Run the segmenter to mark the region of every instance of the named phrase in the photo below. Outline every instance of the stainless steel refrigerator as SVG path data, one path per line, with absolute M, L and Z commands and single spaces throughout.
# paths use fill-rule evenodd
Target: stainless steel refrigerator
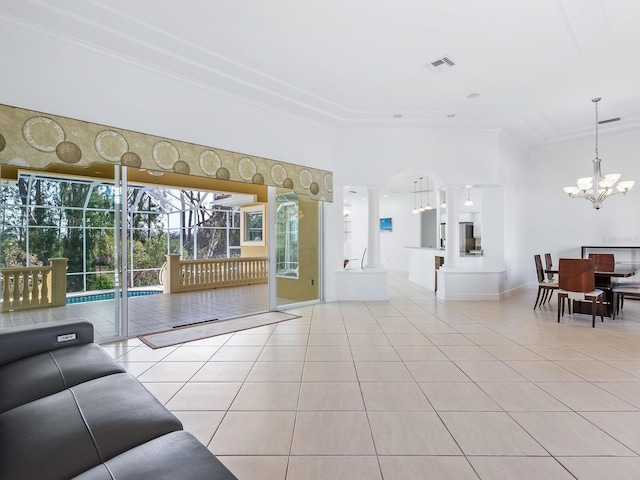
M 473 236 L 473 223 L 469 222 L 459 223 L 460 253 L 469 253 L 470 251 L 475 249 L 475 240 Z M 445 249 L 446 241 L 446 224 L 441 224 L 441 247 Z

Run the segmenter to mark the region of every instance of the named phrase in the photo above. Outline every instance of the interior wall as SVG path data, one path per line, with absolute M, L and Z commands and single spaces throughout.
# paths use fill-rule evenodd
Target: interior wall
M 0 55 L 6 67 L 0 77 L 0 103 L 54 114 L 120 128 L 292 163 L 331 170 L 333 165 L 333 131 L 326 127 L 226 95 L 219 91 L 191 81 L 186 77 L 177 77 L 143 64 L 135 64 L 86 48 L 73 47 L 43 32 L 24 32 L 7 27 L 0 30 Z
M 91 49 L 74 47 L 37 32 L 26 33 L 7 27 L 0 30 L 0 57 L 6 67 L 0 76 L 0 103 L 41 111 L 181 140 L 334 171 L 334 195 L 346 184 L 382 186 L 395 174 L 405 168 L 421 166 L 438 173 L 444 183 L 473 183 L 498 184 L 504 186 L 504 251 L 508 288 L 535 282 L 532 254 L 550 252 L 554 257 L 579 255 L 579 247 L 587 243 L 599 245 L 640 245 L 640 230 L 637 209 L 640 183 L 626 197 L 620 196 L 605 201 L 602 211 L 593 210 L 589 202 L 581 199 L 569 199 L 561 188 L 592 172 L 593 138 L 535 149 L 531 152 L 493 131 L 424 131 L 344 130 L 336 132 L 331 128 L 233 97 L 199 84 L 139 65 L 121 61 Z M 600 130 L 600 150 L 604 173 L 620 171 L 625 179 L 640 181 L 640 164 L 633 153 L 640 150 L 640 133 L 608 138 L 604 125 Z M 328 273 L 342 268 L 344 240 L 341 193 L 334 198 L 336 203 L 325 205 L 325 267 Z M 402 241 L 395 242 L 396 235 L 382 238 L 381 253 L 384 258 L 389 247 L 395 253 L 387 255 L 389 269 L 404 266 Z M 399 206 L 387 205 L 382 201 L 381 214 L 401 218 Z M 331 285 L 326 283 L 327 301 L 332 299 Z
M 413 195 L 399 194 L 380 199 L 380 216 L 393 218 L 393 232 L 380 232 L 380 249 L 381 261 L 384 267 L 389 270 L 409 271 L 409 252 L 407 247 L 420 247 L 420 214 L 412 214 L 413 202 Z
M 503 187 L 503 204 L 504 216 L 502 225 L 504 238 L 505 292 L 514 291 L 528 285 L 533 259 L 529 258 L 527 246 L 534 221 L 528 213 L 531 198 L 529 194 L 529 183 L 531 174 L 528 149 L 501 135 L 500 142 L 500 182 Z M 483 233 L 485 228 L 483 215 Z M 541 228 L 540 225 L 533 228 Z
M 418 130 L 396 131 L 371 129 L 369 130 L 344 130 L 336 133 L 336 143 L 334 171 L 335 177 L 339 177 L 343 185 L 368 185 L 385 186 L 388 180 L 403 170 L 413 168 L 433 172 L 432 178 L 438 177 L 443 184 L 499 184 L 499 135 L 497 131 L 482 130 L 474 131 Z
M 616 196 L 605 200 L 600 210 L 593 209 L 591 202 L 584 199 L 570 199 L 562 187 L 574 185 L 577 178 L 591 176 L 594 153 L 593 139 L 587 139 L 539 148 L 530 152 L 526 188 L 529 200 L 522 211 L 527 219 L 527 263 L 528 279 L 531 285 L 536 282 L 533 261 L 533 254 L 551 253 L 555 261 L 560 257 L 580 257 L 580 247 L 584 245 L 627 246 L 640 246 L 640 221 L 638 207 L 640 203 L 640 163 L 635 152 L 640 151 L 640 133 L 617 136 L 603 136 L 601 130 L 599 149 L 603 173 L 622 173 L 622 180 L 636 180 L 636 185 L 628 194 Z

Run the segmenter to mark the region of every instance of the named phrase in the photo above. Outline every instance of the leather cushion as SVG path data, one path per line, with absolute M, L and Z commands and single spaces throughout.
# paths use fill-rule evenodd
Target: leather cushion
M 2 457 L 0 464 L 0 477 L 4 480 L 59 480 L 70 478 L 145 442 L 170 432 L 183 429 L 180 421 L 160 404 L 134 377 L 125 373 L 117 373 L 86 382 L 68 389 L 17 407 L 0 414 L 0 450 Z
M 32 401 L 90 380 L 114 373 L 122 373 L 126 371 L 119 365 L 97 344 L 91 343 L 63 348 L 25 358 L 0 367 L 0 391 L 12 393 L 0 395 L 0 413 Z
M 165 480 L 185 479 L 192 480 L 237 480 L 235 476 L 207 449 L 189 433 L 182 431 L 167 434 L 157 438 L 123 453 L 100 465 L 91 469 L 76 477 L 72 480 L 137 480 L 142 479 Z
M 73 320 L 55 322 L 51 324 L 41 324 L 29 325 L 0 330 L 0 366 L 35 355 L 58 349 L 81 344 L 92 343 L 94 339 L 94 327 L 90 322 Z

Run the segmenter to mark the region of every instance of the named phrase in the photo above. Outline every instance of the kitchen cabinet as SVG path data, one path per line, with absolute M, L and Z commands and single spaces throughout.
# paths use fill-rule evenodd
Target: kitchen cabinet
M 465 212 L 463 213 L 459 213 L 459 223 L 471 223 L 473 220 L 473 214 L 470 212 Z
M 461 223 L 470 223 L 474 221 L 473 217 L 475 214 L 471 212 L 462 212 L 464 213 L 459 213 L 458 218 L 458 222 Z M 442 224 L 446 224 L 447 222 L 447 215 L 445 214 L 441 214 L 440 217 L 440 223 Z

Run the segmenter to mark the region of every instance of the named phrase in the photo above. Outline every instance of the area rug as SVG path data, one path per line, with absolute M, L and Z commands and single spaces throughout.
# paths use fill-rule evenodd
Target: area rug
M 150 347 L 155 349 L 184 343 L 224 334 L 231 333 L 293 319 L 298 318 L 300 316 L 277 311 L 274 311 L 223 320 L 218 320 L 198 325 L 175 328 L 169 331 L 139 336 L 140 340 Z

